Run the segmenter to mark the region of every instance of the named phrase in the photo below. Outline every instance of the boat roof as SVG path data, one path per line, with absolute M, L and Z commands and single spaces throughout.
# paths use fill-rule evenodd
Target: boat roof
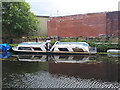
M 45 45 L 47 43 L 45 42 L 23 42 L 18 45 Z
M 89 46 L 89 44 L 85 42 L 58 42 L 55 44 L 60 45 L 78 45 Z

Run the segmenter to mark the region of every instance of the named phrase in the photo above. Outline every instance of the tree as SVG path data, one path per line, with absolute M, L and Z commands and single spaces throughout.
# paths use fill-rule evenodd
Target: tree
M 24 36 L 30 35 L 30 34 L 39 29 L 38 26 L 39 21 L 38 20 L 35 15 L 31 12 L 30 11 L 30 7 L 28 3 L 24 2 L 2 2 L 2 30 L 3 34 L 5 34 L 9 37 L 14 38 Z

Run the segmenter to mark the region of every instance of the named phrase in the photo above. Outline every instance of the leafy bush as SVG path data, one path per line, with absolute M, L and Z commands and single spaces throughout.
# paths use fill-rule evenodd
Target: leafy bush
M 76 42 L 76 39 L 61 39 L 60 42 Z
M 108 46 L 104 44 L 100 44 L 102 45 L 97 45 L 97 48 L 98 52 L 106 52 L 108 48 Z
M 96 43 L 94 42 L 88 42 L 90 46 L 96 46 Z
M 53 44 L 57 41 L 51 41 L 50 44 L 53 45 L 55 45 Z
M 18 44 L 9 44 L 10 47 L 14 47 L 19 45 Z
M 97 45 L 97 48 L 98 52 L 105 52 L 109 49 L 118 49 L 118 47 L 119 49 L 118 44 L 113 44 L 109 43 L 107 44 L 103 44 Z

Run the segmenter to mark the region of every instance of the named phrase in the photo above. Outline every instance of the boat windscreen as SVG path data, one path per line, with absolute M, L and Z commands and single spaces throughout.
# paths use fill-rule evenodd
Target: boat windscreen
M 22 43 L 18 44 L 20 45 L 42 45 L 46 43 L 43 42 L 24 42 Z
M 79 45 L 88 46 L 86 47 L 90 46 L 86 43 L 84 42 L 58 42 L 57 45 Z

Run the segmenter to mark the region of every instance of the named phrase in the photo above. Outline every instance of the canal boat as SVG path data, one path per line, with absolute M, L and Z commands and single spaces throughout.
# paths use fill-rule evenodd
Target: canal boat
M 106 53 L 118 54 L 120 53 L 120 50 L 114 49 L 110 49 L 106 51 L 108 52 Z
M 15 52 L 22 52 L 22 53 L 37 53 L 38 54 L 38 53 L 48 53 L 50 49 L 47 47 L 49 43 L 50 44 L 49 42 L 23 42 L 23 43 L 21 43 L 18 46 L 12 48 L 13 51 L 15 51 Z M 49 45 L 50 46 L 50 45 Z
M 50 51 L 52 51 L 54 55 L 55 54 L 85 54 L 83 55 L 88 54 L 86 55 L 91 54 L 96 54 L 97 52 L 97 51 L 96 47 L 92 47 L 90 48 L 89 44 L 85 42 L 61 42 L 57 41 L 53 46 Z

